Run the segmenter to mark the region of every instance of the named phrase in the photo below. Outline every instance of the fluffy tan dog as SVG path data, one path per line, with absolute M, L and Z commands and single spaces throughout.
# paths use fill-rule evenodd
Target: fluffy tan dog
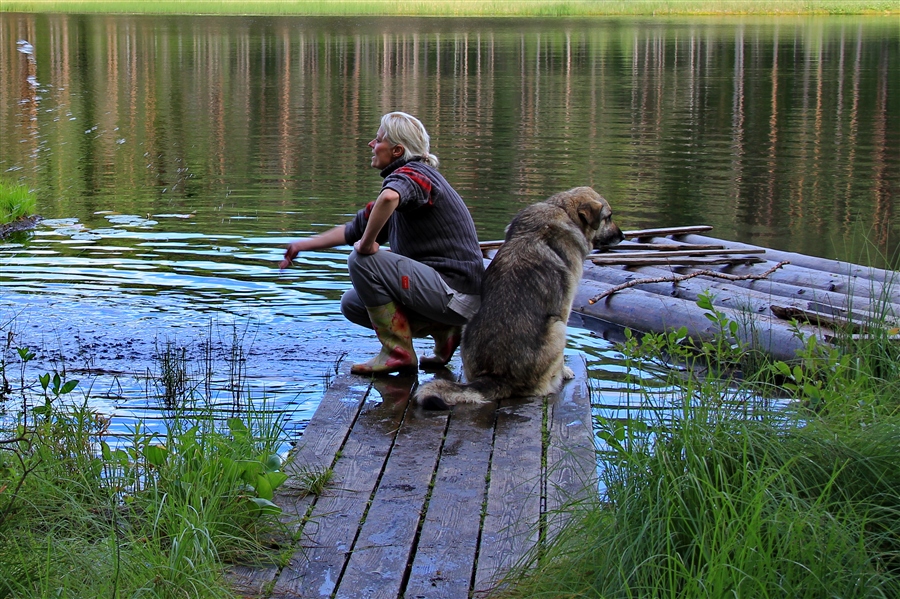
M 442 409 L 457 403 L 482 403 L 512 396 L 544 395 L 558 390 L 564 378 L 571 378 L 573 372 L 563 365 L 567 323 L 575 293 L 580 283 L 584 260 L 593 248 L 617 244 L 625 237 L 612 219 L 612 212 L 607 201 L 590 187 L 578 187 L 558 194 L 524 209 L 515 216 L 508 228 L 504 242 L 486 271 L 483 283 L 481 308 L 464 329 L 460 354 L 468 384 L 436 379 L 416 390 L 416 401 L 427 408 Z

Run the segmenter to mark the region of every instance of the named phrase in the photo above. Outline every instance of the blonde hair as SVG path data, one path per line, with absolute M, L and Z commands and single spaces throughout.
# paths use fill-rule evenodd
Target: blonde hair
M 387 139 L 393 144 L 403 146 L 404 152 L 402 158 L 407 160 L 416 157 L 421 157 L 423 161 L 433 167 L 437 168 L 439 163 L 437 156 L 429 152 L 430 138 L 423 124 L 416 118 L 406 113 L 397 111 L 385 114 L 381 120 L 381 126 Z

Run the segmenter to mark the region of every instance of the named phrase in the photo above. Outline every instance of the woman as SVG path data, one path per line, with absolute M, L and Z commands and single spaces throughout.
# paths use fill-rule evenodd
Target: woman
M 402 112 L 393 112 L 383 116 L 375 138 L 368 144 L 372 151 L 371 167 L 379 169 L 384 181 L 377 199 L 358 212 L 353 220 L 314 237 L 295 241 L 288 245 L 280 267 L 287 268 L 299 252 L 353 244 L 353 249 L 348 260 L 349 272 L 353 287 L 342 296 L 341 311 L 349 321 L 374 329 L 382 345 L 380 353 L 367 362 L 353 365 L 350 371 L 356 374 L 379 374 L 416 371 L 417 362 L 411 338 L 431 336 L 435 341 L 434 356 L 423 358 L 417 365 L 427 369 L 443 366 L 450 360 L 460 341 L 462 327 L 479 308 L 483 261 L 473 221 L 462 199 L 437 170 L 438 158 L 429 152 L 429 136 L 419 119 Z M 384 242 L 390 243 L 390 252 L 379 248 Z

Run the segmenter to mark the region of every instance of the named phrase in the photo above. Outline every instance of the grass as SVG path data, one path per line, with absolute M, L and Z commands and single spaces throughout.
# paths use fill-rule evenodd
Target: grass
M 622 348 L 634 373 L 647 371 L 663 360 L 675 358 L 688 365 L 688 377 L 670 368 L 663 375 L 667 396 L 652 395 L 636 378 L 635 392 L 643 395 L 646 413 L 625 420 L 601 419 L 599 433 L 606 448 L 602 456 L 604 503 L 574 523 L 528 565 L 511 577 L 512 588 L 499 594 L 504 597 L 668 598 L 900 597 L 900 471 L 894 466 L 900 443 L 900 347 L 886 335 L 843 339 L 838 347 L 822 347 L 809 340 L 798 364 L 773 363 L 754 373 L 734 371 L 741 348 L 731 349 L 733 339 L 724 327 L 725 340 L 688 351 L 677 334 L 632 337 Z M 763 396 L 787 392 L 789 401 L 775 407 Z M 869 330 L 890 332 L 893 322 L 873 322 Z M 700 371 L 719 376 L 691 376 Z
M 111 436 L 108 419 L 89 407 L 90 388 L 57 372 L 40 375 L 36 385 L 15 379 L 16 364 L 3 362 L 0 400 L 22 402 L 19 413 L 0 420 L 0 580 L 0 598 L 87 597 L 222 598 L 235 597 L 224 574 L 229 563 L 270 563 L 284 550 L 293 551 L 290 533 L 279 519 L 276 491 L 287 479 L 278 450 L 286 442 L 282 419 L 264 406 L 256 407 L 244 390 L 241 414 L 224 417 L 220 407 L 198 395 L 208 385 L 192 377 L 209 369 L 191 367 L 173 341 L 159 351 L 159 371 L 153 384 L 165 409 L 164 425 L 151 431 L 139 420 L 127 435 Z M 328 482 L 331 473 L 309 471 L 299 483 L 307 492 L 319 492 Z M 25 364 L 36 356 L 29 348 L 16 349 L 23 379 Z
M 36 207 L 36 200 L 35 196 L 26 186 L 19 184 L 13 184 L 0 180 L 0 225 L 7 224 L 12 222 L 20 218 L 34 214 Z
M 900 12 L 895 0 L 580 0 L 292 0 L 247 2 L 240 0 L 210 0 L 145 2 L 114 0 L 81 1 L 39 0 L 25 1 L 5 0 L 0 7 L 1 12 L 140 13 L 185 14 L 327 15 L 480 16 L 535 16 L 542 17 L 636 15 L 700 15 L 851 14 L 879 14 Z

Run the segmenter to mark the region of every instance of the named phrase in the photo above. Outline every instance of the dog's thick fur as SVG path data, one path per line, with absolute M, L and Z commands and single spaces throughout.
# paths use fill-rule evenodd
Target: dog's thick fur
M 592 248 L 619 243 L 625 237 L 612 219 L 612 213 L 607 201 L 589 187 L 578 187 L 555 195 L 546 200 L 523 209 L 509 224 L 504 242 L 486 271 L 482 289 L 481 307 L 464 329 L 460 354 L 468 384 L 436 379 L 422 386 L 416 393 L 416 401 L 427 408 L 444 409 L 456 403 L 482 403 L 512 396 L 544 395 L 558 390 L 564 378 L 571 378 L 573 372 L 564 365 L 566 328 L 574 297 L 582 276 L 584 260 Z

